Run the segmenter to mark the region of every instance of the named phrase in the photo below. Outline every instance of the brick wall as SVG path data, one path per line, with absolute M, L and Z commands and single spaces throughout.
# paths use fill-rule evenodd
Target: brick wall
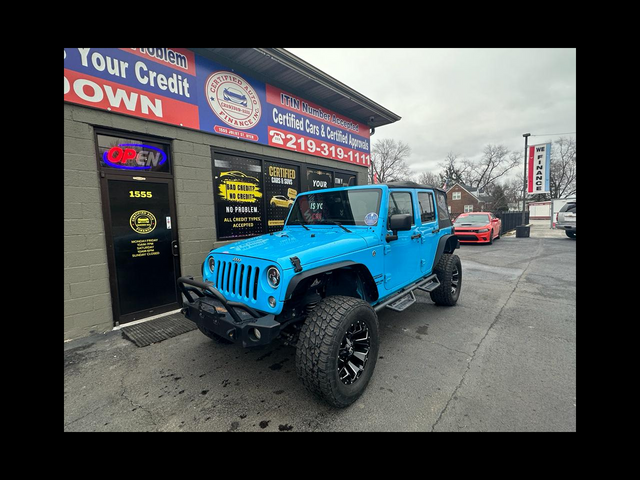
M 454 185 L 447 193 L 448 204 L 451 208 L 451 215 L 459 215 L 460 213 L 464 213 L 464 205 L 473 205 L 474 211 L 481 211 L 479 207 L 479 203 L 477 199 L 463 188 L 459 185 Z M 453 192 L 461 192 L 461 200 L 453 200 Z
M 201 278 L 201 265 L 207 253 L 212 249 L 230 242 L 216 242 L 212 173 L 211 146 L 255 154 L 281 158 L 322 167 L 341 167 L 333 161 L 282 150 L 274 154 L 273 148 L 166 125 L 64 103 L 64 340 L 112 330 L 113 321 L 99 178 L 94 143 L 94 127 L 110 128 L 166 138 L 172 142 L 178 235 L 180 247 L 181 274 Z M 367 184 L 367 169 L 361 166 L 358 170 L 358 185 Z
M 92 126 L 74 119 L 73 109 L 65 105 L 64 128 L 64 325 L 65 339 L 83 336 L 89 333 L 110 330 L 113 325 L 106 249 L 99 180 L 97 168 Z

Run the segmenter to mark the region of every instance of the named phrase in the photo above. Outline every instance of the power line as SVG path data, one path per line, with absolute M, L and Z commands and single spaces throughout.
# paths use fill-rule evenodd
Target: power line
M 545 136 L 562 135 L 575 134 L 578 132 L 566 132 L 564 133 L 555 133 L 537 134 L 532 134 L 529 136 Z

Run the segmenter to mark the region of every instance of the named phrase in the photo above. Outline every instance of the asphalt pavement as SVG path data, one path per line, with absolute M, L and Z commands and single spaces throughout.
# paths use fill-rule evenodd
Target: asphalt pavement
M 381 341 L 376 370 L 362 398 L 346 409 L 334 409 L 308 393 L 295 376 L 295 349 L 279 341 L 257 350 L 215 343 L 196 330 L 139 349 L 117 331 L 64 343 L 64 431 L 253 431 L 278 432 L 327 431 L 481 431 L 576 431 L 576 240 L 548 227 L 548 223 L 534 222 L 529 239 L 506 235 L 489 245 L 464 245 L 456 252 L 462 259 L 463 281 L 460 299 L 455 307 L 437 307 L 424 292 L 415 293 L 418 301 L 402 313 L 386 310 L 379 312 Z

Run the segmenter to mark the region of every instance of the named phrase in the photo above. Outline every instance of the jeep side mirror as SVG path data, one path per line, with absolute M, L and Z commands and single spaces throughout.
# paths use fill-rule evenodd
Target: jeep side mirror
M 394 214 L 389 217 L 389 222 L 388 229 L 393 231 L 394 233 L 398 231 L 410 231 L 413 221 L 412 215 L 408 214 Z
M 397 240 L 398 238 L 397 231 L 409 231 L 411 228 L 413 220 L 412 215 L 408 214 L 394 214 L 389 217 L 388 224 L 388 229 L 393 231 L 393 235 L 386 235 L 386 241 L 389 242 Z

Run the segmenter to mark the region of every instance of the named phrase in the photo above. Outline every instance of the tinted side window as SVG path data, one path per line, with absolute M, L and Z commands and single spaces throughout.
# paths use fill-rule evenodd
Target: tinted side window
M 421 220 L 423 224 L 426 223 L 435 221 L 435 213 L 433 197 L 432 193 L 422 192 L 418 192 L 418 197 L 420 209 Z
M 394 192 L 390 194 L 388 215 L 403 214 L 411 214 L 412 218 L 412 224 L 414 223 L 413 218 L 414 213 L 412 199 L 410 192 Z
M 436 199 L 438 212 L 438 216 L 439 228 L 444 228 L 452 226 L 452 224 L 449 215 L 447 202 L 447 198 L 445 193 L 440 191 L 436 191 Z

